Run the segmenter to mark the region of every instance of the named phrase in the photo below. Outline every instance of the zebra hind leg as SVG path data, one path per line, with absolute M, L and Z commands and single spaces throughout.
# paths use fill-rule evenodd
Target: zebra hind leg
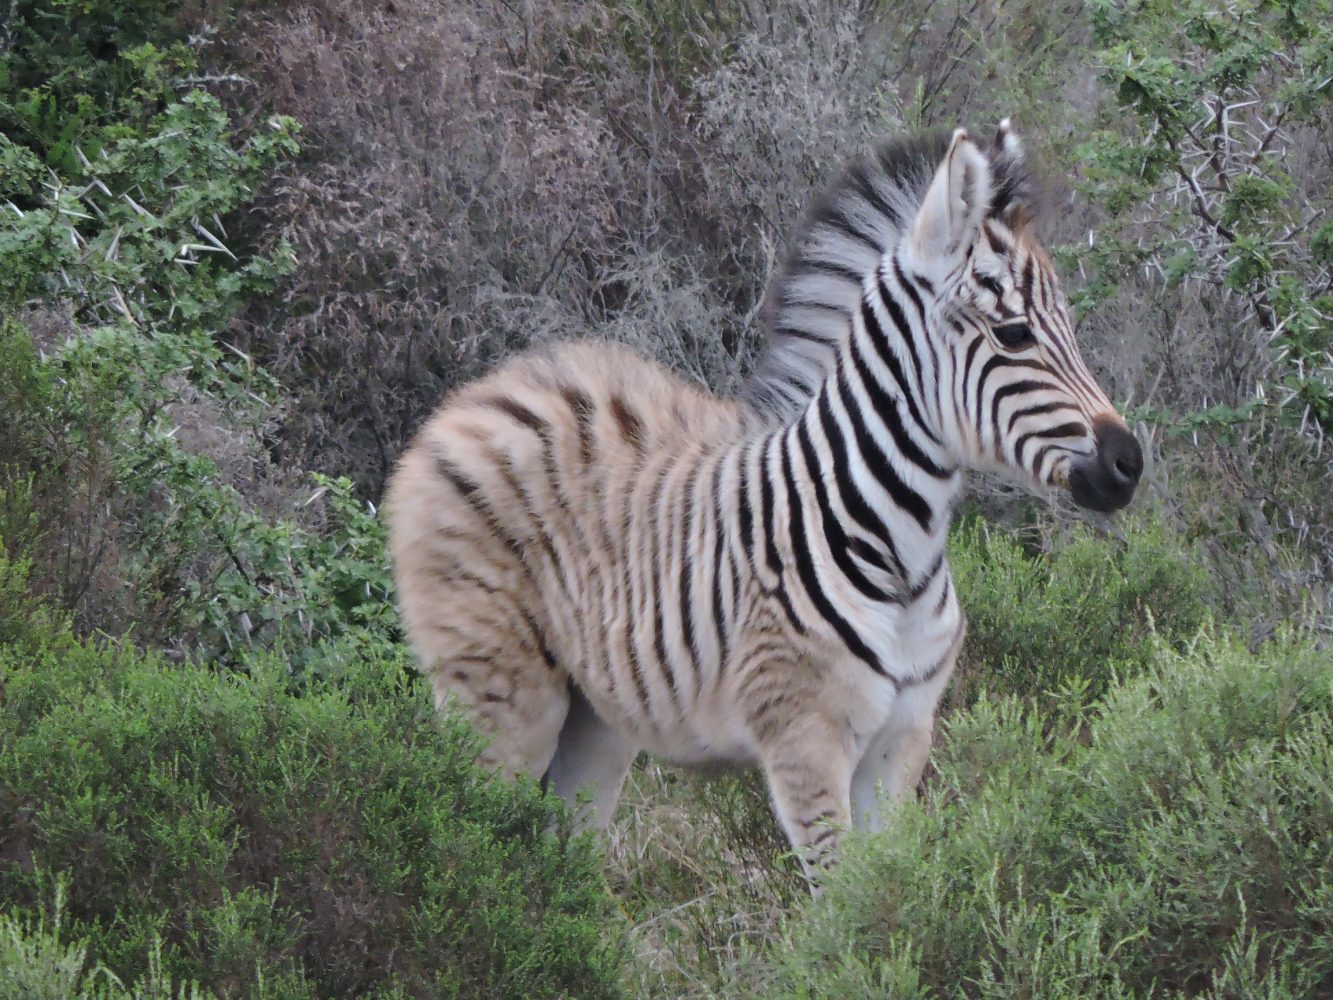
M 520 773 L 539 779 L 549 764 L 571 705 L 566 674 L 550 666 L 543 657 L 509 644 L 485 648 L 473 643 L 462 649 L 439 641 L 443 635 L 437 631 L 430 646 L 417 639 L 423 662 L 432 664 L 428 670 L 437 708 L 460 707 L 486 742 L 477 761 L 484 768 L 494 768 L 510 779 Z
M 623 783 L 639 749 L 600 719 L 581 692 L 570 684 L 570 707 L 559 735 L 557 746 L 544 780 L 547 788 L 560 795 L 578 817 L 581 827 L 605 830 L 612 820 Z M 593 792 L 590 810 L 582 807 L 578 800 L 579 792 L 590 786 Z

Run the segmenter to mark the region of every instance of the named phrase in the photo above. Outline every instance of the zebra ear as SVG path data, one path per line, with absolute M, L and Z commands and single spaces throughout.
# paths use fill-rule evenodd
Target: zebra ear
M 992 179 L 989 161 L 968 136 L 966 131 L 960 128 L 954 132 L 950 145 L 930 184 L 912 227 L 913 250 L 923 260 L 950 258 L 975 237 L 988 211 L 992 193 Z
M 1033 185 L 1025 160 L 1022 145 L 1012 128 L 1010 119 L 1006 118 L 1000 122 L 990 156 L 993 190 L 990 214 L 1000 219 L 1015 232 L 1031 224 L 1035 214 Z
M 994 152 L 996 157 L 1005 159 L 1011 162 L 1016 166 L 1022 163 L 1023 157 L 1022 144 L 1013 129 L 1011 119 L 1007 117 L 999 122 L 994 142 Z

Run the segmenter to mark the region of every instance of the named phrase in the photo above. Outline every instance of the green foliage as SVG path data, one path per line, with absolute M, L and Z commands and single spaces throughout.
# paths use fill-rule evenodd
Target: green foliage
M 382 529 L 371 508 L 353 499 L 349 481 L 315 478 L 317 488 L 304 505 L 305 523 L 262 515 L 227 480 L 213 458 L 190 449 L 178 439 L 183 407 L 262 388 L 262 374 L 226 361 L 209 336 L 195 329 L 181 334 L 159 326 L 153 338 L 128 325 L 105 327 L 67 342 L 46 360 L 38 357 L 24 329 L 10 322 L 0 329 L 0 351 L 8 363 L 0 374 L 0 398 L 12 420 L 4 430 L 7 461 L 0 465 L 0 492 L 34 494 L 25 514 L 6 513 L 6 545 L 40 546 L 57 578 L 53 587 L 87 624 L 114 628 L 116 619 L 102 607 L 84 604 L 101 573 L 113 572 L 134 597 L 126 614 L 138 632 L 162 641 L 179 636 L 212 651 L 269 648 L 290 639 L 295 668 L 307 643 L 368 627 L 384 637 L 393 629 Z M 105 520 L 89 519 L 81 512 L 100 509 Z
M 343 639 L 368 656 L 385 649 L 398 636 L 384 525 L 372 507 L 354 497 L 351 480 L 315 475 L 316 489 L 306 503 L 324 502 L 326 514 L 320 530 L 312 530 L 290 520 L 269 520 L 249 512 L 234 491 L 220 491 L 216 498 L 223 501 L 212 527 L 222 545 L 215 576 L 190 588 L 190 610 L 204 651 L 271 649 L 282 653 L 292 673 L 301 673 L 321 640 Z M 189 543 L 196 550 L 207 550 L 212 541 L 197 534 Z
M 55 933 L 42 926 L 28 928 L 9 914 L 0 914 L 0 997 L 36 1000 L 83 1000 L 96 997 L 107 997 L 110 993 L 109 972 L 100 966 L 85 974 L 87 959 L 86 948 L 80 944 L 66 945 L 58 937 L 58 919 Z
M 89 963 L 86 941 L 66 942 L 62 938 L 65 892 L 63 883 L 56 886 L 52 919 L 22 920 L 9 913 L 0 913 L 0 997 L 4 1000 L 203 1000 L 205 994 L 196 983 L 175 983 L 163 972 L 161 942 L 155 941 L 149 951 L 145 975 L 128 987 L 101 963 Z M 247 995 L 258 1000 L 282 995 L 270 989 L 260 976 L 249 987 Z
M 133 632 L 157 644 L 195 645 L 211 651 L 275 644 L 279 625 L 306 641 L 342 634 L 346 615 L 380 616 L 387 589 L 382 556 L 365 548 L 378 528 L 350 509 L 346 483 L 328 483 L 331 500 L 306 512 L 306 526 L 264 515 L 233 486 L 226 469 L 190 439 L 228 434 L 258 437 L 278 392 L 269 377 L 219 335 L 241 304 L 263 292 L 290 262 L 287 250 L 239 255 L 228 246 L 225 225 L 279 161 L 296 150 L 292 122 L 272 117 L 255 134 L 237 135 L 217 99 L 195 89 L 177 97 L 161 63 L 142 50 L 115 57 L 138 74 L 136 114 L 116 103 L 97 149 L 48 170 L 22 145 L 0 138 L 0 181 L 11 202 L 0 223 L 0 267 L 10 277 L 0 295 L 6 317 L 0 331 L 0 403 L 8 415 L 0 491 L 20 482 L 32 497 L 26 547 L 43 563 L 39 588 L 59 595 L 85 628 Z M 19 315 L 48 326 L 56 316 L 67 335 L 39 355 Z M 363 614 L 349 574 L 366 571 L 360 593 L 378 602 Z M 326 507 L 335 533 L 322 537 L 317 522 Z M 102 76 L 71 73 L 92 87 Z M 335 588 L 315 597 L 312 583 Z M 88 100 L 110 100 L 99 89 Z
M 19 472 L 23 462 L 40 446 L 38 431 L 41 419 L 49 406 L 52 389 L 51 380 L 44 377 L 35 348 L 21 326 L 7 318 L 0 322 L 0 397 L 10 418 L 0 428 L 4 447 L 0 454 L 0 464 L 12 477 Z
M 672 78 L 684 89 L 692 79 L 713 69 L 735 49 L 735 38 L 746 24 L 748 12 L 739 7 L 726 7 L 703 0 L 672 0 L 666 4 L 632 0 L 609 8 L 615 40 L 609 51 L 628 60 L 639 72 L 658 71 L 670 66 Z M 596 72 L 607 74 L 610 67 L 593 65 Z
M 1180 414 L 1164 407 L 1140 407 L 1133 410 L 1133 419 L 1160 424 L 1168 437 L 1177 438 L 1189 437 L 1203 430 L 1210 432 L 1220 440 L 1231 442 L 1237 435 L 1250 427 L 1254 418 L 1263 405 L 1262 400 L 1250 399 L 1237 406 L 1218 404 L 1202 409 Z
M 195 66 L 195 54 L 181 43 L 168 41 L 164 49 L 152 43 L 180 37 L 183 29 L 176 16 L 180 4 L 171 0 L 36 0 L 10 4 L 0 15 L 0 129 L 37 153 L 43 162 L 60 172 L 76 168 L 82 156 L 94 157 L 106 138 L 128 127 L 132 128 L 171 99 L 173 79 Z
M 969 625 L 968 638 L 950 697 L 952 704 L 968 704 L 984 691 L 995 697 L 1010 695 L 1030 698 L 1077 692 L 1087 699 L 1101 698 L 1115 679 L 1142 671 L 1153 658 L 1152 635 L 1180 641 L 1193 635 L 1207 617 L 1211 586 L 1205 574 L 1160 525 L 1136 524 L 1123 541 L 1080 529 L 1049 552 L 1028 552 L 1016 541 L 979 521 L 959 527 L 950 550 L 950 562 Z
M 1331 274 L 1324 231 L 1310 226 L 1333 208 L 1325 178 L 1306 176 L 1294 151 L 1325 134 L 1333 115 L 1333 9 L 1327 0 L 1247 0 L 1222 7 L 1204 0 L 1135 0 L 1129 3 L 1099 2 L 1093 5 L 1099 62 L 1122 107 L 1080 148 L 1089 190 L 1110 212 L 1102 242 L 1090 255 L 1105 275 L 1123 275 L 1146 263 L 1157 267 L 1173 285 L 1190 279 L 1206 285 L 1221 284 L 1238 294 L 1271 343 L 1272 372 L 1259 372 L 1258 402 L 1303 429 L 1333 430 L 1333 371 L 1327 354 L 1333 330 L 1327 295 Z
M 29 594 L 29 579 L 33 566 L 23 546 L 29 536 L 21 532 L 16 535 L 7 534 L 0 539 L 8 545 L 14 538 L 16 551 L 6 551 L 6 547 L 0 547 L 0 643 L 17 652 L 41 648 L 48 633 L 67 627 L 65 619 L 44 605 L 31 602 Z M 24 517 L 30 516 L 30 498 L 20 487 L 0 492 L 0 505 L 8 512 L 15 509 Z
M 263 386 L 262 372 L 225 361 L 208 336 L 175 334 L 163 328 L 151 339 L 130 326 L 104 327 L 69 341 L 47 359 L 39 359 L 25 331 L 13 323 L 0 328 L 0 400 L 12 417 L 0 437 L 8 436 L 12 461 L 0 465 L 0 507 L 5 543 L 44 560 L 56 580 L 47 587 L 80 612 L 81 625 L 111 630 L 120 625 L 155 643 L 187 643 L 206 656 L 236 662 L 251 650 L 283 650 L 292 672 L 301 672 L 313 646 L 326 639 L 347 638 L 369 649 L 396 636 L 383 528 L 372 507 L 353 498 L 351 481 L 315 475 L 300 507 L 284 518 L 260 511 L 230 482 L 213 457 L 191 449 L 177 437 L 190 406 L 228 392 L 253 392 Z M 121 616 L 88 601 L 103 574 L 114 574 L 115 588 L 133 600 Z M 105 520 L 87 519 L 85 511 L 101 507 Z M 218 394 L 210 396 L 188 380 L 193 377 Z
M 157 949 L 167 981 L 196 981 L 209 992 L 249 992 L 259 975 L 274 996 L 421 995 L 460 997 L 615 996 L 620 954 L 618 921 L 608 910 L 592 839 L 573 837 L 557 805 L 528 781 L 515 785 L 474 771 L 476 743 L 459 719 L 437 719 L 422 688 L 407 681 L 402 657 L 366 661 L 353 650 L 326 648 L 321 673 L 335 678 L 293 696 L 281 665 L 255 663 L 250 677 L 166 664 L 126 647 L 98 648 L 53 626 L 40 649 L 0 647 L 0 853 L 16 861 L 0 871 L 0 906 L 40 913 L 52 897 L 54 874 L 67 886 L 59 943 L 82 948 L 126 983 L 151 971 L 144 959 Z M 51 941 L 35 940 L 51 966 Z
M 255 185 L 280 158 L 295 152 L 294 125 L 287 119 L 271 118 L 267 131 L 240 140 L 217 100 L 202 91 L 191 91 L 148 120 L 141 130 L 126 130 L 96 156 L 63 173 L 40 177 L 21 148 L 5 139 L 5 181 L 11 198 L 39 176 L 41 190 L 27 210 L 17 205 L 7 212 L 0 234 L 0 264 L 12 277 L 1 301 L 13 307 L 32 295 L 70 304 L 82 320 L 100 323 L 125 323 L 139 330 L 165 324 L 183 336 L 218 325 L 246 298 L 267 287 L 282 265 L 281 257 L 257 256 L 242 263 L 223 242 L 222 217 L 236 211 L 253 195 Z M 206 361 L 220 368 L 215 347 Z
M 923 807 L 906 806 L 883 835 L 855 840 L 811 918 L 794 928 L 790 958 L 781 958 L 787 996 L 1049 998 L 1159 996 L 1325 997 L 1333 986 L 1333 800 L 1328 778 L 1333 760 L 1333 659 L 1307 642 L 1284 637 L 1254 655 L 1229 639 L 1203 636 L 1180 654 L 1162 650 L 1151 670 L 1113 690 L 1092 718 L 1073 711 L 1052 736 L 1019 698 L 987 699 L 950 720 L 936 783 Z

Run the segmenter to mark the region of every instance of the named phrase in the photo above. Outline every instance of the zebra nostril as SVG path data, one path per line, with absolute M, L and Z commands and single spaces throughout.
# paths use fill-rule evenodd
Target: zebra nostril
M 1120 509 L 1130 502 L 1143 470 L 1143 453 L 1138 441 L 1119 419 L 1102 418 L 1094 422 L 1094 431 L 1098 445 L 1097 453 L 1074 463 L 1070 471 L 1070 489 L 1076 502 L 1085 507 L 1105 512 Z
M 1100 427 L 1098 433 L 1102 457 L 1102 463 L 1118 486 L 1132 489 L 1140 477 L 1143 469 L 1143 461 L 1142 450 L 1133 434 L 1122 427 L 1112 425 Z

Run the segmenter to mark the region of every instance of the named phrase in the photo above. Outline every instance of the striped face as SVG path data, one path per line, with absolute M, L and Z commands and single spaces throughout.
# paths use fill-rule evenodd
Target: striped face
M 1138 443 L 1083 363 L 1051 262 L 1021 220 L 1021 211 L 994 215 L 996 184 L 991 161 L 960 132 L 956 136 L 922 205 L 907 251 L 916 278 L 934 294 L 927 309 L 925 337 L 940 341 L 937 411 L 941 435 L 962 464 L 1007 474 L 1038 486 L 1068 488 L 1077 504 L 1107 512 L 1124 507 L 1132 497 L 1144 464 Z M 1016 143 L 1002 126 L 993 156 L 1016 155 Z

